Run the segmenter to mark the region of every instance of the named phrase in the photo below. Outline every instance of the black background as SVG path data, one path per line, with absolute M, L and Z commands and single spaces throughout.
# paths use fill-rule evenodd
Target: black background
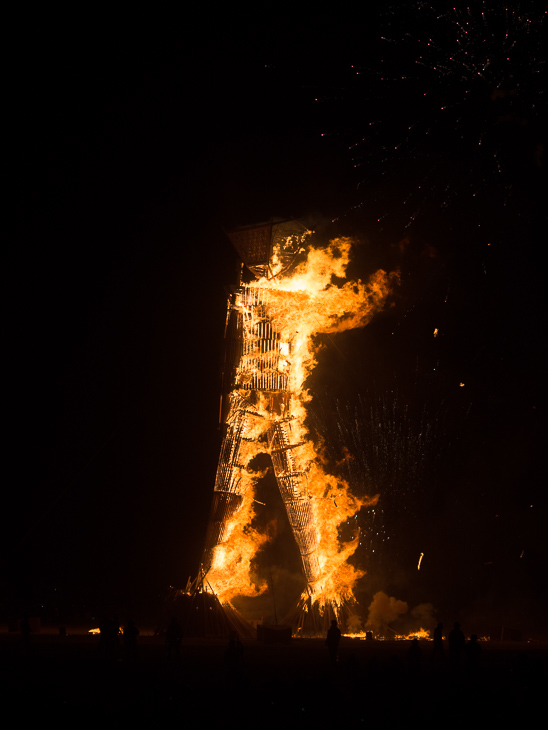
M 393 15 L 372 10 L 367 17 L 281 17 L 268 3 L 256 17 L 35 18 L 14 19 L 6 66 L 8 210 L 14 223 L 6 239 L 6 457 L 2 541 L 4 613 L 53 610 L 53 606 L 115 607 L 132 613 L 149 611 L 170 586 L 182 587 L 198 571 L 221 436 L 217 423 L 225 288 L 234 278 L 238 259 L 222 229 L 279 216 L 309 217 L 323 239 L 349 234 L 357 240 L 351 275 L 364 278 L 379 267 L 401 270 L 401 282 L 388 308 L 363 330 L 327 339 L 312 386 L 317 428 L 361 399 L 359 444 L 367 455 L 375 438 L 384 443 L 384 454 L 354 472 L 363 490 L 381 493 L 382 516 L 361 516 L 370 541 L 356 555 L 369 574 L 359 589 L 365 606 L 378 589 L 414 604 L 431 602 L 441 615 L 538 630 L 546 603 L 544 519 L 544 245 L 543 96 L 521 108 L 494 109 L 487 92 L 464 105 L 465 136 L 486 134 L 504 164 L 502 184 L 471 142 L 456 143 L 458 127 L 415 103 L 427 77 L 403 87 L 383 78 L 381 35 L 399 31 Z M 415 117 L 424 125 L 413 149 L 385 152 Z M 545 62 L 524 57 L 520 90 L 537 81 Z M 453 74 L 436 94 L 460 100 L 461 84 Z M 391 51 L 391 64 L 408 67 L 407 46 Z M 428 178 L 423 197 L 412 199 L 415 182 Z M 381 129 L 368 137 L 368 119 L 380 118 Z M 356 159 L 348 147 L 366 137 Z M 370 416 L 372 406 L 384 414 L 382 422 Z M 500 123 L 503 114 L 527 123 Z M 333 435 L 332 458 L 343 448 Z M 364 70 L 363 79 L 353 79 L 353 67 Z

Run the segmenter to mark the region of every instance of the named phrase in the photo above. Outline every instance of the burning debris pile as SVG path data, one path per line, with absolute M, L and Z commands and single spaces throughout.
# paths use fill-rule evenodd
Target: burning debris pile
M 294 536 L 300 552 L 307 588 L 301 599 L 301 610 L 344 620 L 343 605 L 353 600 L 353 586 L 363 573 L 347 562 L 359 543 L 354 539 L 342 545 L 337 527 L 377 498 L 361 499 L 351 494 L 347 482 L 330 474 L 319 443 L 312 442 L 305 423 L 311 395 L 305 384 L 316 363 L 315 334 L 340 332 L 366 325 L 376 311 L 382 308 L 398 275 L 378 270 L 367 283 L 345 279 L 350 258 L 351 240 L 345 237 L 332 240 L 326 248 L 311 245 L 312 233 L 294 220 L 235 230 L 228 234 L 255 280 L 235 286 L 229 298 L 225 332 L 224 390 L 228 395 L 221 412 L 225 431 L 216 477 L 213 504 L 201 569 L 202 585 L 210 587 L 225 605 L 238 596 L 256 596 L 268 588 L 254 573 L 254 559 L 269 537 L 259 534 L 253 527 L 255 486 L 263 473 L 252 470 L 252 460 L 261 453 L 269 454 Z

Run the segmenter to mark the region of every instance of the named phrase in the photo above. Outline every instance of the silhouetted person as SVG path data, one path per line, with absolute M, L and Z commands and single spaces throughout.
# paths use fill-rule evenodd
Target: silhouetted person
M 460 624 L 456 621 L 452 630 L 449 635 L 449 658 L 453 666 L 458 667 L 460 663 L 460 659 L 465 645 L 465 638 L 463 633 L 460 628 Z
M 338 648 L 341 636 L 341 632 L 337 625 L 337 622 L 334 618 L 331 622 L 331 626 L 328 631 L 326 640 L 326 644 L 329 652 L 331 665 L 336 665 Z
M 474 634 L 470 637 L 470 641 L 464 646 L 465 668 L 472 676 L 476 671 L 479 665 L 479 659 L 481 651 L 481 647 L 478 641 L 477 635 Z
M 225 655 L 226 662 L 233 667 L 240 666 L 243 661 L 243 646 L 236 631 L 231 631 L 228 646 Z
M 116 615 L 113 619 L 107 618 L 101 623 L 100 630 L 100 642 L 104 651 L 105 657 L 108 659 L 115 659 L 118 653 L 119 645 L 119 623 Z
M 411 641 L 411 645 L 407 653 L 408 666 L 411 672 L 416 672 L 420 671 L 422 660 L 422 652 L 417 638 L 415 638 Z
M 171 621 L 166 631 L 167 656 L 171 656 L 172 651 L 176 656 L 180 656 L 180 648 L 182 640 L 182 630 L 180 625 L 175 617 L 172 617 Z
M 434 630 L 433 637 L 433 657 L 434 661 L 439 662 L 443 662 L 445 659 L 445 653 L 443 643 L 443 624 L 439 622 L 437 626 Z
M 139 634 L 139 630 L 136 626 L 132 619 L 129 619 L 126 626 L 123 631 L 123 641 L 126 659 L 131 659 L 135 656 L 137 644 L 137 638 Z

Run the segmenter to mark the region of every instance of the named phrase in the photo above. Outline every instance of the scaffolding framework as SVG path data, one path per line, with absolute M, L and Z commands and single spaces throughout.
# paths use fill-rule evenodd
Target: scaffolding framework
M 292 394 L 290 390 L 289 363 L 292 343 L 283 341 L 269 317 L 269 291 L 254 285 L 239 285 L 230 296 L 225 334 L 227 341 L 225 368 L 229 383 L 229 410 L 224 418 L 225 430 L 217 469 L 213 503 L 202 565 L 206 573 L 212 565 L 216 548 L 225 541 L 231 522 L 241 507 L 249 481 L 242 477 L 241 444 L 250 439 L 266 438 L 277 482 L 300 553 L 309 591 L 313 593 L 313 584 L 320 578 L 320 568 L 317 554 L 319 539 L 314 517 L 314 503 L 308 492 L 308 465 L 302 453 L 303 442 L 293 435 L 299 432 L 297 420 L 291 414 Z
M 270 457 L 277 484 L 300 555 L 307 588 L 296 607 L 299 618 L 290 622 L 304 632 L 315 632 L 333 613 L 342 621 L 355 602 L 353 588 L 364 573 L 348 559 L 357 551 L 359 530 L 344 542 L 339 527 L 354 518 L 362 507 L 376 503 L 379 495 L 363 498 L 352 494 L 347 481 L 329 471 L 321 441 L 313 442 L 304 423 L 310 394 L 305 385 L 315 366 L 319 343 L 315 335 L 341 332 L 365 326 L 385 302 L 392 285 L 398 282 L 398 273 L 378 269 L 367 281 L 347 279 L 352 239 L 340 236 L 321 246 L 308 245 L 309 230 L 296 220 L 271 222 L 227 232 L 244 264 L 254 277 L 230 287 L 226 320 L 220 416 L 224 434 L 217 468 L 212 508 L 200 571 L 225 604 L 235 598 L 256 597 L 268 587 L 253 559 L 269 539 L 254 529 L 254 489 L 260 475 L 254 458 L 266 452 Z

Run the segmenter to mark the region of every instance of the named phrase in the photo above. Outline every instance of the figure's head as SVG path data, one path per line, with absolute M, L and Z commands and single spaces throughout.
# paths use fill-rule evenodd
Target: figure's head
M 307 247 L 305 240 L 312 232 L 302 222 L 295 219 L 284 220 L 273 218 L 269 222 L 236 228 L 226 232 L 246 267 L 258 278 L 264 278 L 271 279 L 281 274 L 287 273 L 299 261 L 303 258 L 300 254 L 305 254 Z

